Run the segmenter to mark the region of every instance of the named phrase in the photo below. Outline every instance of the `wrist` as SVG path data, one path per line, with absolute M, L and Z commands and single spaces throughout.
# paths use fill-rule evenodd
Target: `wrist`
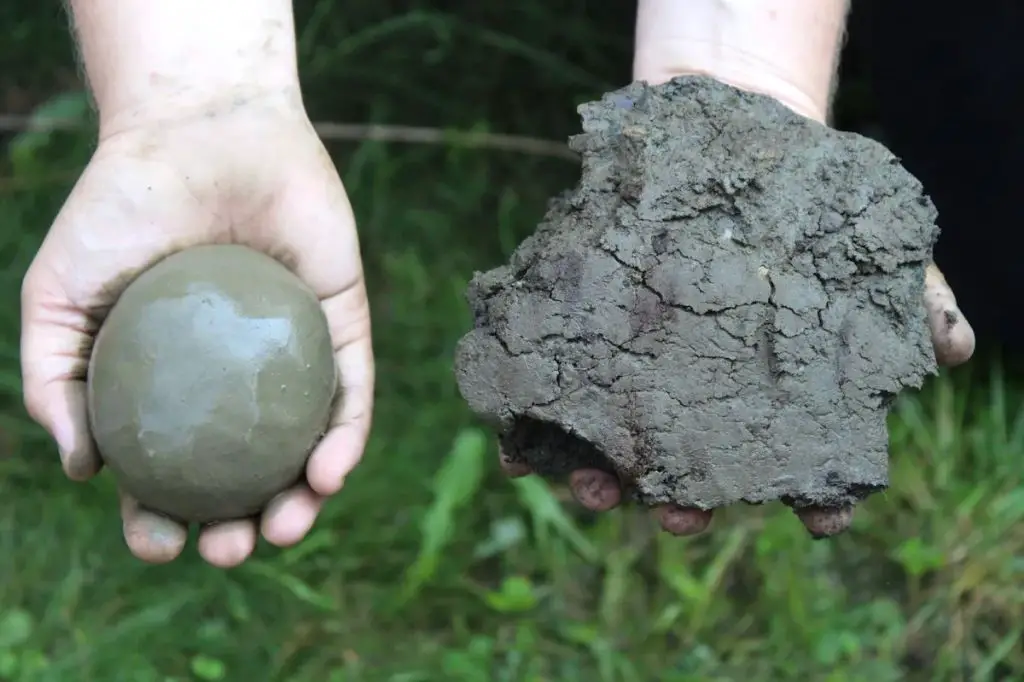
M 827 119 L 845 20 L 847 0 L 685 0 L 639 0 L 633 79 L 657 83 L 682 75 L 705 75 L 738 88 L 771 96 L 801 115 L 822 122 Z
M 274 101 L 300 101 L 291 0 L 71 0 L 77 36 L 90 87 L 99 112 L 101 135 L 114 133 L 124 128 L 173 119 L 185 113 L 216 115 L 216 110 L 256 98 Z
M 705 45 L 680 44 L 675 46 L 681 57 L 667 62 L 662 59 L 662 51 L 648 57 L 638 50 L 636 55 L 635 80 L 642 80 L 652 84 L 665 82 L 679 76 L 707 76 L 742 90 L 770 96 L 801 116 L 824 123 L 828 116 L 829 99 L 826 91 L 812 90 L 790 76 L 778 66 L 752 55 L 737 51 L 732 53 L 727 49 L 716 49 L 714 55 L 705 54 Z

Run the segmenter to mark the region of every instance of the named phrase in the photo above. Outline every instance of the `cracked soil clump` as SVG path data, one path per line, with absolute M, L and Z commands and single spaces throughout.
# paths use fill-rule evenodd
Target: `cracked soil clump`
M 739 501 L 755 503 L 779 499 L 793 506 L 850 504 L 887 485 L 887 409 L 902 388 L 919 386 L 936 368 L 923 302 L 925 268 L 938 235 L 935 209 L 920 185 L 880 143 L 806 120 L 765 96 L 746 93 L 703 77 L 686 77 L 656 87 L 637 83 L 580 107 L 584 132 L 570 141 L 583 158 L 578 188 L 553 202 L 537 232 L 522 243 L 505 266 L 475 276 L 468 293 L 476 326 L 458 345 L 456 367 L 460 391 L 472 409 L 498 427 L 506 455 L 545 475 L 559 475 L 582 466 L 616 471 L 642 501 L 711 509 Z

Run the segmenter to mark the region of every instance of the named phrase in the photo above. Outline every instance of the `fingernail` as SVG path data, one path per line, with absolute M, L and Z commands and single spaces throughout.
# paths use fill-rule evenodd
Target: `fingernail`
M 181 525 L 169 518 L 152 512 L 149 520 L 148 535 L 153 542 L 161 544 L 173 543 L 177 543 L 181 534 Z

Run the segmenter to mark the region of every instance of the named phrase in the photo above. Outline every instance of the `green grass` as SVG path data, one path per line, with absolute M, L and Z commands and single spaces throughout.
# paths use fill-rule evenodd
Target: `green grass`
M 76 485 L 63 479 L 53 447 L 20 411 L 17 293 L 22 273 L 91 147 L 89 135 L 58 134 L 10 139 L 0 166 L 0 255 L 4 263 L 0 323 L 0 680 L 12 682 L 222 680 L 321 682 L 604 682 L 776 680 L 1024 681 L 1024 415 L 1019 392 L 979 363 L 900 401 L 893 415 L 892 489 L 864 504 L 848 536 L 814 543 L 789 511 L 776 505 L 726 510 L 706 537 L 684 541 L 659 535 L 642 510 L 626 509 L 594 517 L 565 502 L 565 492 L 533 479 L 507 481 L 497 472 L 494 441 L 476 429 L 455 390 L 450 364 L 454 343 L 471 323 L 461 293 L 472 272 L 496 264 L 536 224 L 547 197 L 574 182 L 572 163 L 500 152 L 405 145 L 331 145 L 358 214 L 373 302 L 379 389 L 375 431 L 365 460 L 304 543 L 286 551 L 261 546 L 253 561 L 225 572 L 200 563 L 193 548 L 170 566 L 143 566 L 124 549 L 110 479 Z M 450 3 L 331 2 L 298 2 L 305 83 L 314 118 L 462 127 L 563 138 L 577 125 L 573 105 L 629 77 L 628 11 L 593 2 Z M 0 10 L 5 25 L 19 26 L 0 54 L 15 83 L 52 85 L 71 54 L 56 13 L 13 1 Z

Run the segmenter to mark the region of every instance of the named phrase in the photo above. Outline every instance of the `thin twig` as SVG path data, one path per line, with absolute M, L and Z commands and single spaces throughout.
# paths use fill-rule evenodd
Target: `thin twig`
M 313 125 L 322 139 L 334 141 L 370 141 L 390 143 L 449 145 L 471 148 L 508 151 L 530 155 L 551 157 L 574 161 L 579 157 L 563 143 L 546 139 L 494 133 L 450 130 L 426 127 L 374 124 L 352 124 L 329 122 L 318 122 Z M 6 114 L 0 114 L 0 131 L 11 132 L 57 130 L 84 131 L 92 129 L 92 125 L 77 119 L 46 119 Z

